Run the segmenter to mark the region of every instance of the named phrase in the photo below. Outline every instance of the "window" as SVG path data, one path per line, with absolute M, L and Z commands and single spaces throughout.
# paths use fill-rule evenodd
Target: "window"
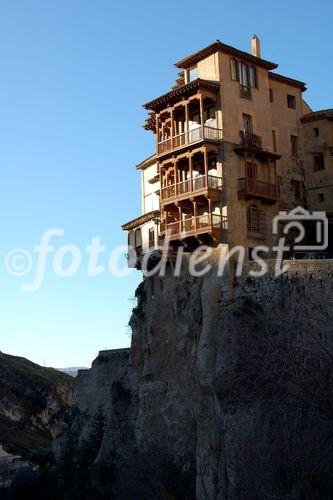
M 142 238 L 141 229 L 139 228 L 135 230 L 135 234 L 134 238 L 135 248 L 141 247 L 142 245 Z
M 314 135 L 315 137 L 319 137 L 320 134 L 319 129 L 318 127 L 317 127 L 313 129 Z
M 299 156 L 298 155 L 298 137 L 293 135 L 290 136 L 291 146 L 291 155 L 295 157 Z
M 199 67 L 195 66 L 191 68 L 187 70 L 186 69 L 185 76 L 186 83 L 188 83 L 192 81 L 197 79 L 198 77 L 198 68 Z
M 251 162 L 247 162 L 246 169 L 246 177 L 252 179 L 256 179 L 257 177 L 257 165 Z
M 247 87 L 253 87 L 258 88 L 258 81 L 257 70 L 256 66 L 248 65 L 235 59 L 230 59 L 230 69 L 231 79 L 234 81 L 239 81 L 242 86 Z
M 297 180 L 292 180 L 291 183 L 293 187 L 294 191 L 295 201 L 300 201 L 301 199 L 301 182 Z
M 239 63 L 239 77 L 241 85 L 245 86 L 249 86 L 248 72 L 248 68 L 246 64 L 244 63 Z
M 155 244 L 155 232 L 154 228 L 150 228 L 149 231 L 149 248 L 154 248 Z
M 274 95 L 273 90 L 271 87 L 269 90 L 269 99 L 271 103 L 274 102 Z
M 254 260 L 253 255 L 253 250 L 255 250 L 251 247 L 249 247 L 248 250 L 248 256 L 250 261 Z
M 273 150 L 275 152 L 277 152 L 277 140 L 276 131 L 274 130 L 272 130 L 272 134 Z
M 288 94 L 287 97 L 287 102 L 288 108 L 295 109 L 296 109 L 296 100 L 295 96 L 291 95 Z
M 258 87 L 257 70 L 258 69 L 254 66 L 249 66 L 249 78 L 250 86 L 256 88 Z
M 322 203 L 323 202 L 325 201 L 325 197 L 324 193 L 319 193 L 318 196 L 318 202 Z
M 266 221 L 266 216 L 265 212 L 254 205 L 247 208 L 247 231 L 250 233 L 255 233 L 264 237 L 266 233 L 267 227 Z
M 324 154 L 322 153 L 318 153 L 313 155 L 314 165 L 314 171 L 318 171 L 323 170 L 325 169 Z
M 232 59 L 231 58 L 230 63 L 231 78 L 233 81 L 237 81 L 239 80 L 238 73 L 238 63 L 236 59 Z
M 243 128 L 246 133 L 252 133 L 252 119 L 251 115 L 245 114 L 243 114 Z

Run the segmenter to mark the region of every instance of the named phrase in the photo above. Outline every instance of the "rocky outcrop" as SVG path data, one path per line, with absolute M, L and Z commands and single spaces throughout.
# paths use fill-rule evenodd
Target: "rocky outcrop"
M 229 277 L 217 278 L 215 267 L 203 277 L 194 278 L 185 269 L 177 279 L 172 276 L 171 270 L 162 278 L 156 276 L 145 280 L 137 290 L 138 305 L 134 310 L 130 323 L 133 333 L 131 350 L 101 352 L 90 370 L 79 374 L 77 390 L 77 411 L 70 429 L 53 444 L 59 464 L 70 448 L 72 462 L 79 467 L 86 449 L 91 459 L 81 467 L 81 478 L 86 478 L 83 498 L 107 498 L 146 498 L 253 499 L 272 497 L 287 498 L 329 498 L 329 464 L 332 456 L 325 445 L 332 431 L 332 283 L 333 267 L 330 261 L 290 262 L 287 272 L 276 279 L 271 269 L 263 278 L 255 278 L 246 273 L 231 282 Z M 87 445 L 92 435 L 99 446 L 92 451 Z
M 74 403 L 74 379 L 53 369 L 41 367 L 23 358 L 0 353 L 0 443 L 6 452 L 25 457 L 37 449 L 43 447 L 50 447 L 53 438 L 64 431 L 64 415 L 68 408 Z

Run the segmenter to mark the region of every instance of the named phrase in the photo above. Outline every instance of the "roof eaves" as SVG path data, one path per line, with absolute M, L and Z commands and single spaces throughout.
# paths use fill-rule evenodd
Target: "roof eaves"
M 136 169 L 138 170 L 142 170 L 149 167 L 149 166 L 153 165 L 156 161 L 157 154 L 155 153 L 153 154 L 141 162 L 136 165 Z
M 148 110 L 153 110 L 155 111 L 158 106 L 164 104 L 164 103 L 181 96 L 187 93 L 197 89 L 201 87 L 217 90 L 219 89 L 219 83 L 214 81 L 204 80 L 199 78 L 187 84 L 172 90 L 144 104 L 143 103 L 143 107 Z
M 306 85 L 304 82 L 276 73 L 271 72 L 269 71 L 268 73 L 269 79 L 281 82 L 301 89 L 302 91 L 303 92 L 307 90 Z
M 219 40 L 216 41 L 204 48 L 190 55 L 175 63 L 175 67 L 183 69 L 187 69 L 195 64 L 201 60 L 216 52 L 221 52 L 232 55 L 236 56 L 243 59 L 251 62 L 257 65 L 269 70 L 275 69 L 279 66 L 277 64 L 270 61 L 259 58 L 249 53 L 240 50 L 236 48 L 229 45 L 223 43 Z

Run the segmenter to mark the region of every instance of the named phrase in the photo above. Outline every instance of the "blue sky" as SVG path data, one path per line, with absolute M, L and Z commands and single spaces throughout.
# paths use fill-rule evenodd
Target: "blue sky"
M 55 366 L 88 366 L 100 349 L 127 346 L 130 341 L 127 325 L 133 303 L 134 290 L 141 276 L 137 271 L 124 278 L 112 277 L 107 273 L 88 279 L 84 267 L 71 279 L 58 279 L 52 272 L 50 255 L 44 285 L 37 293 L 21 292 L 22 283 L 32 281 L 33 273 L 23 278 L 14 277 L 5 272 L 3 261 L 9 250 L 19 247 L 31 252 L 46 229 L 57 227 L 65 230 L 64 237 L 54 241 L 55 245 L 74 244 L 84 250 L 93 236 L 100 236 L 110 253 L 115 246 L 125 243 L 126 237 L 119 226 L 140 214 L 140 181 L 134 165 L 154 151 L 154 137 L 140 127 L 146 115 L 140 104 L 168 90 L 176 77 L 174 62 L 218 39 L 244 50 L 250 50 L 250 39 L 254 32 L 261 38 L 263 57 L 278 63 L 280 73 L 305 81 L 309 89 L 304 99 L 315 109 L 332 107 L 333 68 L 331 62 L 333 32 L 331 25 L 333 6 L 331 0 L 323 0 L 317 5 L 308 0 L 271 3 L 266 1 L 238 2 L 211 1 L 204 5 L 192 1 L 144 2 L 125 1 L 51 0 L 3 0 L 0 4 L 0 203 L 1 216 L 0 325 L 2 351 L 27 357 L 37 363 Z

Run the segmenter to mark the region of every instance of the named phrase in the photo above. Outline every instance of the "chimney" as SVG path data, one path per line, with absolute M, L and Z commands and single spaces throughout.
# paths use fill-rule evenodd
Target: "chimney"
M 260 39 L 255 35 L 254 34 L 251 41 L 252 55 L 260 58 L 261 58 Z

